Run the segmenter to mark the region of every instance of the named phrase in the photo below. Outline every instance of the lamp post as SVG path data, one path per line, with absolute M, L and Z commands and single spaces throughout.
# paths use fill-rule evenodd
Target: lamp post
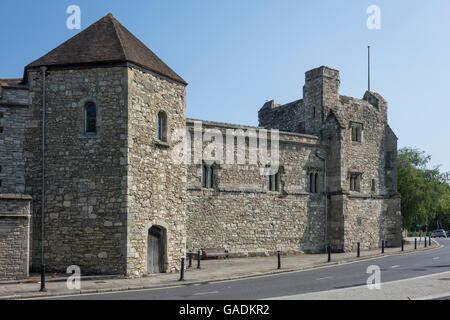
M 46 292 L 45 283 L 45 252 L 44 248 L 45 238 L 45 154 L 46 132 L 46 77 L 47 67 L 41 67 L 42 77 L 42 184 L 41 207 L 41 285 L 40 292 Z

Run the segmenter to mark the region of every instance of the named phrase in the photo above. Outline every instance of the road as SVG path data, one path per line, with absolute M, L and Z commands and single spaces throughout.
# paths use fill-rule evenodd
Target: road
M 381 282 L 384 283 L 446 272 L 450 272 L 450 239 L 437 240 L 445 247 L 427 251 L 387 257 L 364 261 L 303 271 L 231 281 L 218 282 L 198 285 L 178 286 L 179 287 L 130 291 L 124 291 L 113 293 L 68 296 L 57 298 L 64 300 L 187 300 L 247 300 L 262 299 L 291 296 L 361 286 L 365 286 L 368 278 L 367 268 L 372 265 L 380 266 L 381 274 Z

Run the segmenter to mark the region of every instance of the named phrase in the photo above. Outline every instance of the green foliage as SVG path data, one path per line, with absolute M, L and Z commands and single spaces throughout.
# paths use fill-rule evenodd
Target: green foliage
M 420 150 L 406 147 L 399 150 L 398 161 L 398 189 L 402 197 L 402 205 L 403 227 L 412 231 L 416 229 L 415 227 L 418 223 L 431 229 L 442 228 L 446 230 L 450 228 L 450 196 L 449 173 L 441 173 L 439 167 L 429 169 L 429 164 L 431 157 Z

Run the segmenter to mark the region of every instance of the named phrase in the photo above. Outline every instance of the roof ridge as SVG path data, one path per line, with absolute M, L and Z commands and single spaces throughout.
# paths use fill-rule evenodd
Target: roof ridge
M 117 23 L 119 23 L 120 24 L 111 13 L 109 13 L 104 17 L 110 19 L 113 25 L 114 31 L 119 41 L 121 50 L 122 50 L 123 55 L 124 59 L 127 59 L 127 55 L 125 51 L 125 48 L 123 40 L 121 37 L 117 27 Z

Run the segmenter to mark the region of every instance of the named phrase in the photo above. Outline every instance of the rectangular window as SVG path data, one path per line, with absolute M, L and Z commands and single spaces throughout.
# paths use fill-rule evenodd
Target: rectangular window
M 351 135 L 352 141 L 357 142 L 361 142 L 362 140 L 362 134 L 363 126 L 361 123 L 351 122 L 350 125 L 351 131 Z
M 207 168 L 204 164 L 202 167 L 202 188 L 206 188 L 207 186 Z
M 360 188 L 361 178 L 362 175 L 359 173 L 351 173 L 350 176 L 350 191 L 355 191 L 360 192 Z
M 209 182 L 208 184 L 209 188 L 213 189 L 214 187 L 214 172 L 213 167 L 209 167 L 208 182 Z
M 0 126 L 0 133 L 3 133 L 3 127 Z
M 272 191 L 276 192 L 279 191 L 279 175 L 277 172 L 276 174 L 268 176 L 268 191 Z
M 319 193 L 320 180 L 319 173 L 317 172 L 311 172 L 309 175 L 309 192 L 312 193 Z
M 376 191 L 376 183 L 375 179 L 372 179 L 371 187 L 371 191 L 374 192 Z
M 202 184 L 202 188 L 214 189 L 215 185 L 214 172 L 214 167 L 205 164 L 203 165 L 202 166 L 202 175 L 201 180 Z

